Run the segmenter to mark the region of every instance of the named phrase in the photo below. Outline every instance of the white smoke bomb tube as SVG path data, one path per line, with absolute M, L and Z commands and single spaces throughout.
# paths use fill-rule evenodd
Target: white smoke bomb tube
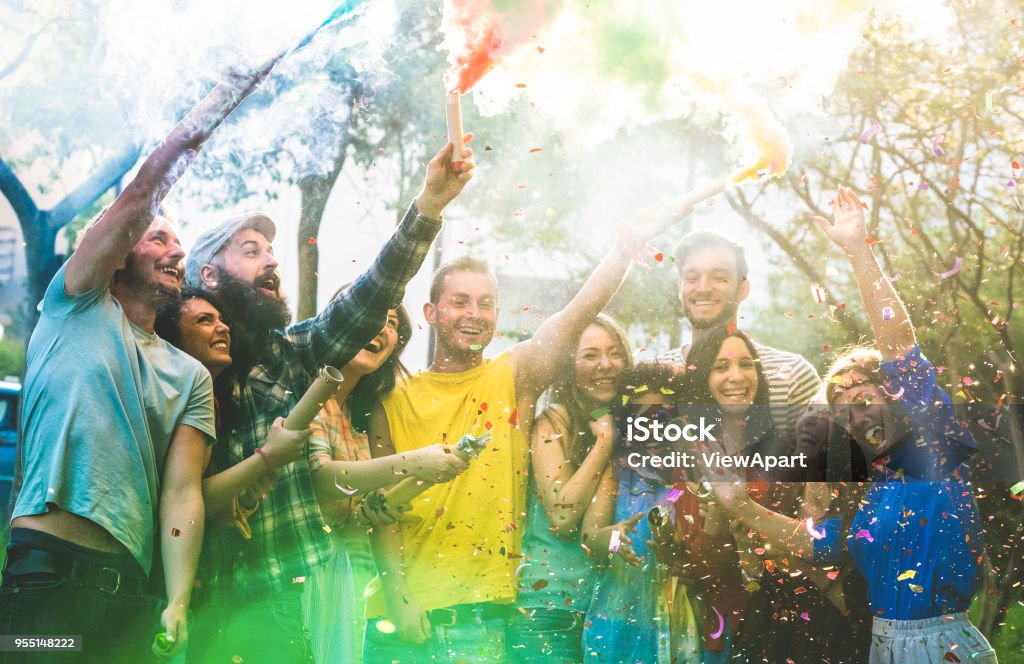
M 465 146 L 463 140 L 463 125 L 462 120 L 460 94 L 456 92 L 451 92 L 446 95 L 446 113 L 448 137 L 454 148 L 452 156 L 452 161 L 457 162 L 465 159 Z
M 306 429 L 317 415 L 326 401 L 332 396 L 343 381 L 343 377 L 340 371 L 333 367 L 324 365 L 318 373 L 317 377 L 290 412 L 284 421 L 284 428 L 295 431 Z

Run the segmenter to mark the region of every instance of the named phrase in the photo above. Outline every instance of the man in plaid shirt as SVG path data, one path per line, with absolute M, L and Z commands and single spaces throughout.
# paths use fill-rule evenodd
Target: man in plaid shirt
M 453 164 L 450 142 L 428 163 L 425 185 L 370 269 L 356 280 L 350 289 L 313 318 L 286 327 L 290 317 L 283 298 L 272 245 L 275 229 L 271 220 L 258 212 L 235 218 L 201 235 L 187 260 L 186 281 L 221 294 L 232 329 L 234 369 L 242 379 L 236 394 L 236 415 L 228 438 L 219 442 L 218 467 L 225 469 L 257 453 L 276 417 L 285 417 L 314 379 L 323 364 L 342 367 L 379 333 L 386 321 L 387 311 L 401 303 L 407 281 L 417 272 L 440 228 L 443 208 L 459 194 L 472 175 L 471 151 Z M 211 597 L 198 615 L 189 660 L 195 661 L 294 662 L 308 661 L 300 600 L 304 578 L 329 559 L 332 545 L 317 503 L 308 464 L 299 462 L 272 469 L 268 460 L 268 473 L 277 480 L 250 521 L 252 538 L 244 541 L 233 528 L 210 532 L 204 555 L 204 573 Z

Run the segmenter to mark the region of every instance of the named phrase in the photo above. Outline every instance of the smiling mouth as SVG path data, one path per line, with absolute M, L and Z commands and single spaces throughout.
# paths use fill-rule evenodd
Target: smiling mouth
M 723 397 L 730 399 L 745 399 L 749 397 L 750 391 L 747 389 L 743 389 L 741 390 L 723 390 L 721 393 Z
M 176 279 L 180 278 L 181 272 L 177 267 L 171 266 L 166 266 L 162 267 L 158 267 L 157 270 L 158 272 L 172 276 Z
M 258 280 L 255 284 L 258 289 L 263 290 L 276 295 L 279 288 L 279 279 L 275 276 L 268 277 Z
M 225 341 L 217 341 L 211 344 L 211 348 L 221 351 L 227 352 L 229 349 L 228 343 Z
M 375 340 L 374 340 L 364 346 L 363 349 L 375 354 L 380 352 L 382 350 L 382 346 Z

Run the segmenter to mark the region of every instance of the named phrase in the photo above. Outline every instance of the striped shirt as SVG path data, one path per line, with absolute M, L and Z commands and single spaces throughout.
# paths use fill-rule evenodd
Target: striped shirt
M 286 417 L 315 378 L 316 372 L 325 364 L 342 368 L 386 325 L 387 310 L 400 304 L 407 282 L 419 269 L 442 223 L 421 216 L 413 205 L 368 271 L 359 277 L 347 292 L 331 302 L 320 314 L 282 330 L 270 330 L 268 342 L 237 395 L 239 407 L 238 423 L 226 442 L 231 466 L 242 461 L 263 444 L 276 417 Z M 204 552 L 203 575 L 211 585 L 233 585 L 235 592 L 259 598 L 284 590 L 329 560 L 334 550 L 316 499 L 309 464 L 298 461 L 281 468 L 279 480 L 250 520 L 252 539 L 242 541 L 233 530 L 219 529 L 209 531 Z
M 795 424 L 820 387 L 820 378 L 814 367 L 801 355 L 780 350 L 753 341 L 761 362 L 761 366 L 769 384 L 769 402 L 772 406 L 773 419 L 778 433 L 788 440 L 795 439 Z M 683 363 L 691 345 L 687 344 L 679 348 L 659 355 L 657 359 L 661 362 Z

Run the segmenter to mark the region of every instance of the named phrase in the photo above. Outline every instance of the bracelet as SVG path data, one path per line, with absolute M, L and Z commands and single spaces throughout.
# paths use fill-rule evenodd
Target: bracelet
M 261 448 L 255 448 L 255 453 L 259 455 L 262 458 L 266 465 L 268 470 L 272 471 L 274 468 L 267 453 Z

